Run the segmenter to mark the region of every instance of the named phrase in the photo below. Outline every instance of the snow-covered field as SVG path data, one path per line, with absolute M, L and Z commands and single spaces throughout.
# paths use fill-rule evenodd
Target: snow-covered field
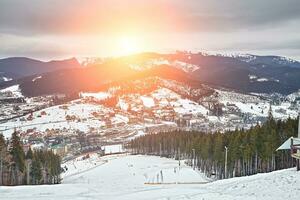
M 100 127 L 104 125 L 104 123 L 98 120 L 92 116 L 92 112 L 106 112 L 105 108 L 96 105 L 88 104 L 81 104 L 71 103 L 66 105 L 65 104 L 66 108 L 64 109 L 59 106 L 55 106 L 48 108 L 42 110 L 38 112 L 34 112 L 31 120 L 21 120 L 21 118 L 16 119 L 16 121 L 11 121 L 1 124 L 3 131 L 4 136 L 9 137 L 13 131 L 13 127 L 20 127 L 19 130 L 26 130 L 32 128 L 36 128 L 37 130 L 44 131 L 47 129 L 53 129 L 57 128 L 62 129 L 64 128 L 69 129 L 73 129 L 75 128 L 83 131 L 87 131 L 91 127 Z M 79 119 L 86 119 L 86 121 L 79 121 L 75 120 L 71 121 L 67 121 L 66 117 L 67 115 L 75 117 Z M 40 114 L 44 111 L 44 115 Z M 29 118 L 28 114 L 25 118 Z
M 19 85 L 15 85 L 8 87 L 4 89 L 2 89 L 1 88 L 0 93 L 11 92 L 14 97 L 23 97 L 23 96 L 20 89 Z
M 87 103 L 83 103 L 79 101 L 74 101 L 69 103 L 62 106 L 53 106 L 33 113 L 29 121 L 30 114 L 1 124 L 0 129 L 5 137 L 10 137 L 11 133 L 14 131 L 14 127 L 20 130 L 25 131 L 29 129 L 35 129 L 44 132 L 48 129 L 56 129 L 65 130 L 66 133 L 71 131 L 79 130 L 87 133 L 91 129 L 104 127 L 105 125 L 104 121 L 94 116 L 93 117 L 93 113 L 103 114 L 104 115 L 109 113 L 110 109 L 100 105 L 91 104 Z M 111 118 L 112 123 L 118 123 L 122 122 L 127 123 L 129 119 L 119 114 Z M 73 120 L 68 120 L 67 116 L 73 117 Z
M 119 155 L 107 156 L 99 158 L 92 154 L 90 159 L 82 160 L 79 158 L 74 161 L 70 161 L 64 164 L 68 167 L 68 172 L 64 176 L 63 184 L 57 185 L 27 186 L 9 187 L 0 187 L 0 195 L 1 199 L 28 199 L 32 200 L 43 199 L 64 199 L 68 200 L 99 199 L 112 200 L 110 199 L 123 200 L 131 199 L 151 200 L 156 199 L 165 200 L 192 199 L 196 200 L 209 199 L 217 200 L 222 199 L 226 199 L 230 200 L 237 199 L 249 200 L 260 199 L 265 200 L 298 199 L 300 194 L 300 172 L 296 172 L 295 169 L 291 169 L 245 177 L 218 181 L 202 184 L 208 181 L 203 175 L 182 164 L 180 170 L 178 170 L 178 161 L 151 156 L 143 156 L 139 155 L 135 156 L 122 154 L 124 155 Z M 174 184 L 144 184 L 147 183 L 158 183 L 156 182 L 172 183 Z M 176 182 L 185 183 L 194 182 L 194 184 L 176 184 Z
M 233 104 L 239 108 L 242 113 L 247 113 L 252 115 L 255 116 L 267 117 L 268 116 L 268 112 L 270 108 L 270 100 L 261 99 L 258 95 L 243 94 L 234 92 L 217 90 L 218 94 L 217 100 L 221 103 L 225 104 L 223 105 Z M 278 105 L 272 105 L 272 112 L 273 116 L 277 119 L 287 119 L 288 117 L 295 118 L 299 115 L 298 114 L 299 110 L 295 110 L 291 109 L 292 102 L 282 102 Z M 286 97 L 294 98 L 293 101 L 296 98 L 298 93 L 294 93 Z

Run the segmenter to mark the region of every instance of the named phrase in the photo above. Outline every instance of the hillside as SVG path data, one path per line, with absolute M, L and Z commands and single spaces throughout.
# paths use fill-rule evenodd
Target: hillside
M 193 78 L 210 85 L 225 87 L 238 90 L 244 92 L 271 93 L 275 92 L 279 93 L 286 94 L 296 91 L 300 86 L 299 75 L 300 77 L 300 62 L 288 58 L 277 56 L 260 56 L 247 54 L 229 55 L 200 53 L 180 52 L 170 54 L 146 53 L 120 58 L 122 61 L 128 63 L 132 68 L 136 69 L 143 70 L 158 66 L 162 64 L 168 65 L 178 69 L 181 69 L 191 75 Z
M 46 62 L 41 61 L 24 57 L 9 57 L 11 58 L 0 59 L 0 82 L 3 81 L 8 81 L 12 79 L 17 79 L 28 76 L 59 70 L 64 69 L 72 68 L 76 68 L 80 67 L 80 65 L 76 59 L 74 58 L 63 60 L 58 60 Z
M 27 110 L 27 114 L 23 115 L 15 111 L 14 104 L 4 103 L 1 106 L 0 119 L 1 120 L 0 129 L 8 138 L 16 126 L 27 137 L 39 133 L 45 135 L 53 129 L 57 131 L 57 135 L 61 136 L 81 132 L 87 134 L 99 134 L 105 139 L 116 141 L 129 139 L 138 134 L 139 131 L 146 132 L 151 132 L 150 126 L 165 126 L 166 130 L 176 127 L 187 130 L 210 131 L 214 132 L 217 131 L 234 130 L 238 128 L 248 129 L 258 123 L 262 124 L 268 117 L 271 108 L 273 116 L 276 120 L 285 120 L 289 118 L 297 118 L 299 110 L 299 92 L 293 93 L 287 96 L 246 94 L 224 89 L 214 89 L 202 84 L 192 87 L 186 84 L 168 79 L 157 78 L 150 78 L 138 79 L 134 81 L 125 81 L 107 88 L 103 88 L 98 92 L 87 92 L 81 91 L 79 96 L 74 100 L 62 101 L 59 106 L 50 105 L 55 95 L 43 98 L 39 97 L 24 97 L 24 102 L 16 104 L 20 108 Z M 6 89 L 0 90 L 0 94 L 12 93 L 13 98 L 22 97 L 19 86 L 16 85 Z M 122 127 L 120 134 L 112 135 L 117 131 Z M 6 120 L 13 116 L 16 116 L 11 120 Z M 34 110 L 40 108 L 44 105 L 43 109 Z M 165 130 L 159 128 L 156 130 Z M 169 123 L 170 127 L 166 126 Z
M 68 173 L 64 175 L 63 183 L 59 185 L 55 185 L 4 187 L 0 187 L 0 195 L 5 199 L 17 200 L 21 198 L 34 200 L 43 199 L 56 199 L 75 200 L 90 199 L 125 200 L 134 199 L 141 200 L 170 199 L 168 200 L 182 199 L 231 200 L 235 199 L 252 200 L 250 199 L 262 200 L 269 199 L 275 200 L 284 199 L 288 200 L 297 199 L 299 195 L 300 173 L 292 169 L 283 170 L 270 173 L 260 174 L 247 177 L 229 179 L 203 184 L 179 184 L 147 185 L 146 182 L 155 183 L 176 183 L 177 181 L 181 183 L 204 183 L 208 181 L 203 175 L 182 164 L 181 168 L 178 170 L 178 161 L 170 159 L 148 156 L 107 156 L 100 158 L 93 155 L 89 159 L 81 161 L 80 158 L 62 165 L 68 168 Z M 163 175 L 163 182 L 161 179 L 161 170 Z
M 84 68 L 67 69 L 24 78 L 14 81 L 8 82 L 12 85 L 18 83 L 22 91 L 25 96 L 36 96 L 60 93 L 66 94 L 75 93 L 82 91 L 98 91 L 109 86 L 121 84 L 127 81 L 132 81 L 149 77 L 158 77 L 181 81 L 192 85 L 196 85 L 200 86 L 200 81 L 190 78 L 192 77 L 183 71 L 178 69 L 175 69 L 169 66 L 163 65 L 157 68 L 152 68 L 145 71 L 137 71 L 131 68 L 127 65 L 118 61 L 113 61 L 108 63 L 91 66 Z

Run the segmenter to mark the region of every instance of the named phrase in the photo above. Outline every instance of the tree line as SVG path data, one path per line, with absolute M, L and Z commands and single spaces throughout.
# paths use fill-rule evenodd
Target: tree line
M 23 145 L 17 132 L 15 131 L 12 135 L 10 140 L 5 140 L 4 136 L 0 133 L 0 185 L 25 185 L 48 184 L 55 184 L 60 183 L 61 164 L 61 160 L 59 156 L 55 154 L 51 151 L 42 150 L 32 151 L 30 147 L 25 153 Z
M 132 149 L 133 153 L 140 154 L 147 154 L 156 155 L 178 159 L 187 159 L 189 164 L 197 168 L 209 177 L 214 177 L 218 179 L 236 177 L 288 168 L 294 166 L 295 162 L 291 157 L 289 151 L 276 151 L 277 148 L 286 140 L 292 136 L 297 136 L 297 132 L 298 120 L 289 118 L 285 121 L 276 121 L 270 117 L 263 125 L 257 125 L 247 130 L 242 129 L 240 130 L 212 133 L 176 131 L 172 132 L 155 134 L 150 134 L 139 137 L 131 141 L 128 148 Z M 228 150 L 227 158 L 227 171 L 225 174 L 225 146 Z

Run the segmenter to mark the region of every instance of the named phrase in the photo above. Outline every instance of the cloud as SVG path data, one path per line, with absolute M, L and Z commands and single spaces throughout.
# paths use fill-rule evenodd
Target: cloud
M 99 1 L 87 0 L 70 0 L 66 1 L 56 0 L 2 0 L 0 3 L 0 32 L 19 34 L 77 34 L 98 33 L 118 31 L 118 29 L 127 28 L 122 26 L 131 26 L 131 28 L 136 28 L 140 27 L 152 31 L 176 31 L 185 32 L 214 31 L 218 32 L 225 31 L 232 31 L 242 29 L 252 29 L 278 26 L 289 21 L 300 21 L 300 0 L 247 0 L 228 0 L 224 1 L 214 0 L 191 0 L 187 1 L 177 0 L 167 0 L 163 1 L 155 0 L 151 1 L 141 0 L 132 0 L 128 1 L 120 0 Z
M 151 31 L 164 28 L 163 25 L 170 24 L 166 28 L 171 26 L 171 19 L 174 14 L 168 3 L 161 3 L 162 1 L 154 0 L 156 1 L 134 0 L 129 1 L 113 0 L 106 1 L 80 0 L 70 0 L 66 1 L 56 0 L 47 1 L 33 0 L 4 0 L 0 2 L 0 30 L 2 33 L 25 34 L 88 34 L 110 33 L 119 31 L 122 29 L 134 29 L 145 28 Z
M 280 26 L 291 21 L 296 21 L 300 22 L 300 1 L 296 0 L 288 0 L 284 1 L 280 0 L 231 0 L 222 1 L 213 0 L 211 1 L 192 1 L 185 11 L 184 19 L 188 24 L 187 28 L 191 28 L 195 31 L 218 31 L 216 32 L 226 31 L 249 30 L 262 29 Z
M 90 54 L 94 52 L 105 52 L 105 50 L 100 51 L 98 46 L 106 48 L 110 45 L 109 41 L 114 36 L 123 32 L 127 33 L 134 32 L 148 39 L 152 49 L 167 48 L 200 48 L 212 50 L 216 49 L 267 50 L 277 50 L 281 49 L 294 51 L 293 56 L 299 49 L 300 33 L 300 0 L 294 0 L 164 0 L 72 0 L 0 0 L 0 55 L 39 55 L 45 57 L 52 55 Z

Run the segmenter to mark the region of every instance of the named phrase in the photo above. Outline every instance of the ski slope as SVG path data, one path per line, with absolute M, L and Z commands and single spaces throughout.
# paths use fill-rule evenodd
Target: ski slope
M 26 186 L 10 187 L 0 187 L 0 199 L 10 200 L 19 199 L 27 199 L 34 200 L 41 199 L 45 200 L 56 199 L 76 200 L 91 199 L 99 200 L 103 199 L 108 200 L 156 200 L 172 200 L 185 199 L 200 200 L 204 199 L 221 200 L 230 200 L 237 199 L 250 200 L 254 199 L 263 200 L 298 199 L 300 195 L 300 172 L 296 172 L 295 169 L 291 169 L 246 177 L 217 181 L 204 184 L 199 183 L 208 181 L 202 174 L 195 171 L 181 163 L 181 168 L 178 172 L 178 161 L 151 156 L 143 156 L 119 155 L 107 156 L 99 158 L 95 155 L 91 155 L 89 159 L 83 160 L 81 158 L 65 163 L 68 168 L 67 174 L 63 175 L 64 179 L 63 183 L 59 185 Z M 162 170 L 164 183 L 175 183 L 173 184 L 144 184 L 147 183 L 158 183 L 162 182 L 160 174 Z M 176 184 L 176 182 L 185 183 L 192 182 L 200 184 Z

